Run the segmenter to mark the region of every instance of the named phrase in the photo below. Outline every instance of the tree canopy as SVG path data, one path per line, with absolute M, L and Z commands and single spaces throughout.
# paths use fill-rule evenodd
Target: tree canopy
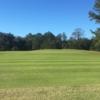
M 100 23 L 100 0 L 95 0 L 95 3 L 92 11 L 89 12 L 89 17 L 90 15 L 91 20 L 94 20 L 98 23 Z
M 90 42 L 91 40 L 84 38 L 81 37 L 82 31 L 76 31 L 76 29 L 74 33 L 76 34 L 77 37 L 78 35 L 77 39 L 71 38 L 67 39 L 66 33 L 63 33 L 65 32 L 58 34 L 56 37 L 52 32 L 48 32 L 50 31 L 43 33 L 45 34 L 40 33 L 34 34 L 30 33 L 25 36 L 26 37 L 14 36 L 13 34 L 9 33 L 4 33 L 0 32 L 0 50 L 2 51 L 6 50 L 4 51 L 9 50 L 31 50 L 46 49 L 64 49 L 68 48 L 79 49 L 89 50 L 90 48 L 90 44 L 91 46 Z
M 100 24 L 100 0 L 95 0 L 95 3 L 92 11 L 89 12 L 89 15 L 91 20 L 95 20 L 96 23 Z M 91 48 L 94 50 L 96 50 L 100 51 L 100 28 L 97 28 L 96 31 L 90 31 L 92 32 L 94 36 L 92 40 L 93 41 L 92 44 Z

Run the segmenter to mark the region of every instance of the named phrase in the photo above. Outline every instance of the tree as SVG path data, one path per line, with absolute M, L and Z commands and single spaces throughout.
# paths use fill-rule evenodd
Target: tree
M 0 50 L 11 50 L 13 46 L 13 42 L 15 37 L 10 33 L 4 33 L 0 32 Z
M 56 37 L 56 48 L 58 49 L 62 49 L 62 45 L 61 34 L 58 34 Z
M 98 22 L 100 25 L 100 0 L 96 0 L 94 6 L 93 10 L 89 12 L 89 15 L 91 20 L 95 20 L 97 24 Z M 91 49 L 100 51 L 100 28 L 96 28 L 98 29 L 94 32 L 92 30 L 92 32 L 94 35 L 95 36 L 92 40 L 92 42 Z
M 90 31 L 92 32 L 94 36 L 92 40 L 92 42 L 91 49 L 94 50 L 100 51 L 100 28 L 96 28 L 98 29 L 94 32 L 95 31 Z
M 75 29 L 76 30 L 72 33 L 72 37 L 70 38 L 77 40 L 81 39 L 84 33 L 84 30 L 80 29 L 82 28 L 79 28 Z
M 28 33 L 30 34 L 27 34 L 25 38 L 27 50 L 32 50 L 32 41 L 33 37 L 32 33 Z
M 75 30 L 72 34 L 71 38 L 67 41 L 68 47 L 69 48 L 74 49 L 78 49 L 89 50 L 90 48 L 91 42 L 92 41 L 88 39 L 83 37 L 84 33 L 84 30 L 80 29 L 82 28 L 79 28 L 75 29 Z
M 100 23 L 100 0 L 95 0 L 95 2 L 93 10 L 89 12 L 89 17 L 92 19 L 90 20 L 94 20 L 98 23 Z
M 26 45 L 26 43 L 25 38 L 19 37 L 20 36 L 16 37 L 15 37 L 14 41 L 14 45 L 12 49 L 13 50 L 27 50 Z
M 57 37 L 59 40 L 59 47 L 63 49 L 67 47 L 66 43 L 67 37 L 65 32 L 58 34 Z M 61 46 L 60 47 L 60 45 L 61 45 Z
M 36 33 L 38 34 L 33 35 L 32 40 L 32 50 L 34 50 L 41 49 L 42 39 L 43 37 L 41 33 Z
M 43 41 L 41 47 L 43 49 L 56 49 L 56 39 L 54 35 L 52 35 L 54 34 L 50 32 L 46 32 L 43 36 Z

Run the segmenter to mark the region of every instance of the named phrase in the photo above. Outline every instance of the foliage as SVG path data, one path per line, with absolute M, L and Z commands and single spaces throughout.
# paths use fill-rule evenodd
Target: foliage
M 91 10 L 89 13 L 89 15 L 91 19 L 97 21 L 95 22 L 100 24 L 100 0 L 95 0 L 94 8 L 92 12 Z M 94 36 L 92 40 L 91 49 L 94 50 L 100 51 L 100 28 L 96 28 L 98 29 L 94 32 L 93 31 L 91 32 L 95 35 Z
M 7 51 L 14 50 L 12 51 L 21 50 L 31 50 L 46 49 L 67 49 L 65 48 L 69 49 L 67 48 L 80 49 L 89 50 L 90 46 L 90 42 L 91 40 L 82 37 L 83 33 L 84 32 L 80 29 L 76 29 L 75 32 L 72 33 L 72 36 L 74 36 L 69 39 L 67 39 L 67 37 L 65 33 L 64 32 L 59 34 L 56 36 L 51 32 L 47 32 L 43 34 L 41 33 L 34 34 L 30 33 L 25 36 L 26 37 L 14 36 L 13 34 L 9 33 L 2 33 L 1 31 L 0 36 L 0 50 L 3 51 Z
M 72 33 L 72 37 L 70 38 L 77 40 L 81 39 L 84 33 L 84 30 L 80 29 L 82 28 L 79 28 L 75 29 L 76 30 Z
M 100 0 L 95 0 L 95 2 L 93 10 L 89 12 L 89 17 L 90 15 L 91 20 L 94 20 L 98 23 L 100 23 Z

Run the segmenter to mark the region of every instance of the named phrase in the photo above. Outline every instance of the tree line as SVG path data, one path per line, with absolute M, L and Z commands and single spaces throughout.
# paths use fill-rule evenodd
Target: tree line
M 55 36 L 52 32 L 47 32 L 43 34 L 41 33 L 34 34 L 30 33 L 25 36 L 26 37 L 14 36 L 14 35 L 10 33 L 6 33 L 0 32 L 0 49 L 1 51 L 12 50 L 12 51 L 15 50 L 31 50 L 46 49 L 79 49 L 90 50 L 92 47 L 93 43 L 93 39 L 90 39 L 83 37 L 83 30 L 79 28 L 75 30 L 72 34 L 70 38 L 68 40 L 66 34 L 64 32 L 59 34 Z
M 30 50 L 47 49 L 76 49 L 89 50 L 93 50 L 100 51 L 100 28 L 97 28 L 96 31 L 91 30 L 91 32 L 93 35 L 94 36 L 90 39 L 89 39 L 85 37 L 84 36 L 84 31 L 80 28 L 79 28 L 75 29 L 75 30 L 70 37 L 71 38 L 67 38 L 66 34 L 64 32 L 59 34 L 56 36 L 51 32 L 47 32 L 43 34 L 41 33 L 34 34 L 30 33 L 25 36 L 26 37 L 14 36 L 13 34 L 9 33 L 0 32 L 0 51 L 17 50 Z M 96 23 L 100 24 L 100 0 L 95 0 L 95 2 L 93 10 L 89 12 L 89 15 L 91 20 L 95 20 Z

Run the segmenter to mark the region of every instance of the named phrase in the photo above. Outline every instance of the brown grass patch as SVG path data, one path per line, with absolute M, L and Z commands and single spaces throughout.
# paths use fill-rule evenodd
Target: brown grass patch
M 93 85 L 89 86 L 88 85 L 86 86 L 77 86 L 69 87 L 65 86 L 53 87 L 38 87 L 28 88 L 24 88 L 8 89 L 0 89 L 0 100 L 100 100 L 100 85 L 92 86 Z

